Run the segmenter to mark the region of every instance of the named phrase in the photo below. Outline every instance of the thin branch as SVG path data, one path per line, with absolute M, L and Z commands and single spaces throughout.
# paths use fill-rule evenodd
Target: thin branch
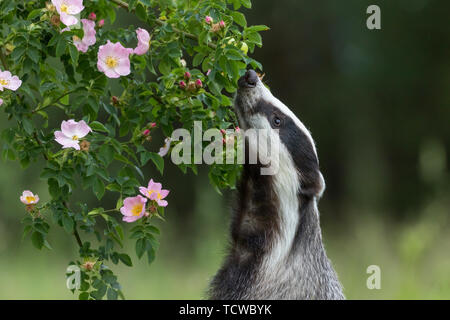
M 3 53 L 2 49 L 0 49 L 0 59 L 5 70 L 9 69 L 8 68 L 6 61 L 6 59 Z
M 77 229 L 76 224 L 74 226 L 74 231 L 73 233 L 77 242 L 80 248 L 83 247 L 83 243 L 81 239 Z M 39 139 L 35 131 L 34 134 L 35 139 L 40 146 L 42 146 L 42 142 Z M 66 201 L 65 202 L 64 200 L 63 204 L 68 210 L 68 205 Z M 44 153 L 43 152 L 43 156 L 48 162 L 48 158 L 46 154 Z
M 76 225 L 74 225 L 74 235 L 78 244 L 80 248 L 83 247 L 83 243 L 82 242 L 79 234 L 77 230 Z
M 42 147 L 43 146 L 41 141 L 39 139 L 37 135 L 36 130 L 33 135 L 34 135 L 35 140 L 37 141 L 38 145 Z M 44 153 L 43 152 L 43 156 L 46 161 L 48 161 L 48 156 Z
M 63 98 L 67 95 L 68 95 L 76 91 L 76 89 L 74 90 L 68 91 L 64 93 L 56 99 L 44 107 L 34 109 L 32 112 L 33 114 L 37 112 L 41 111 L 53 105 Z
M 171 28 L 177 33 L 181 34 L 187 38 L 198 41 L 199 39 L 197 36 L 191 33 L 186 32 L 175 27 Z M 120 0 L 109 0 L 112 2 L 123 8 L 128 10 L 129 9 L 129 5 L 125 2 Z M 159 25 L 163 27 L 166 23 L 160 19 L 156 19 L 155 22 Z M 213 49 L 215 49 L 218 47 L 213 43 L 208 43 L 208 46 Z
M 80 248 L 83 247 L 83 243 L 78 232 L 77 227 L 75 222 L 73 229 L 74 227 L 74 229 L 73 233 Z M 66 201 L 63 201 L 63 205 L 69 210 L 68 205 Z

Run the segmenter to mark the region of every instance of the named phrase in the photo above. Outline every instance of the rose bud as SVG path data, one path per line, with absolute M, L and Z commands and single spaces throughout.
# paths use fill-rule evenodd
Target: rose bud
M 150 134 L 150 130 L 149 129 L 145 129 L 142 133 L 143 136 L 148 136 Z
M 211 69 L 208 69 L 206 73 L 206 77 L 207 75 L 208 77 L 211 72 Z
M 192 77 L 191 76 L 190 72 L 185 72 L 184 74 L 184 78 L 187 80 L 188 80 Z
M 213 22 L 213 18 L 211 16 L 207 16 L 205 17 L 205 21 L 207 24 L 211 24 Z
M 90 20 L 95 21 L 96 19 L 96 14 L 93 12 L 91 12 L 88 17 Z
M 195 82 L 196 89 L 197 88 L 201 88 L 203 85 L 201 80 L 199 79 L 198 78 Z
M 190 81 L 187 86 L 187 90 L 190 91 L 195 91 L 197 88 L 196 83 L 192 81 Z
M 225 28 L 225 23 L 222 19 L 219 23 L 220 28 L 223 28 L 221 29 Z
M 185 60 L 186 59 L 180 59 L 180 63 L 183 68 L 185 68 L 187 64 Z
M 104 19 L 102 19 L 98 22 L 98 26 L 99 28 L 103 27 L 104 23 L 105 23 Z
M 221 30 L 220 24 L 218 23 L 214 24 L 212 24 L 210 30 L 211 32 L 216 33 Z
M 57 15 L 53 15 L 50 19 L 51 24 L 57 27 L 60 25 L 60 17 Z
M 116 104 L 117 106 L 119 102 L 119 98 L 117 96 L 113 96 L 112 95 L 111 100 L 112 105 L 116 106 Z
M 80 150 L 83 151 L 89 152 L 90 144 L 90 142 L 85 140 L 83 140 L 82 142 L 81 140 L 80 146 Z
M 240 132 L 240 128 L 237 126 L 235 129 L 236 132 Z
M 226 134 L 226 130 L 224 129 L 220 129 L 220 131 L 224 136 Z
M 185 89 L 186 87 L 186 83 L 184 81 L 180 81 L 179 83 L 179 87 L 182 89 Z
M 150 127 L 152 128 L 156 127 L 156 123 L 155 122 L 151 122 L 153 123 L 150 123 Z

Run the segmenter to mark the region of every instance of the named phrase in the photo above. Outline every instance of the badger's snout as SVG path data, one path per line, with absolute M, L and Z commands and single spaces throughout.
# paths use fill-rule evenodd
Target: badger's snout
M 241 77 L 238 81 L 238 84 L 239 88 L 254 88 L 256 85 L 259 79 L 258 75 L 257 74 L 254 70 L 248 70 L 245 74 L 245 75 Z

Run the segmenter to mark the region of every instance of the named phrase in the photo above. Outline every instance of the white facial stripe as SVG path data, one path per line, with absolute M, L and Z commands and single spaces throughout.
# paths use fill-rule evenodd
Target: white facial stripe
M 298 215 L 299 204 L 298 193 L 300 189 L 300 184 L 299 175 L 292 173 L 297 171 L 296 167 L 291 155 L 283 143 L 279 143 L 279 148 L 278 157 L 271 157 L 271 161 L 277 161 L 277 173 L 273 175 L 274 181 L 274 190 L 279 200 L 280 212 L 280 229 L 279 238 L 272 244 L 273 246 L 269 256 L 265 259 L 266 268 L 262 268 L 270 273 L 275 272 L 286 259 L 292 247 L 299 220 L 299 213 Z M 265 132 L 271 132 L 275 133 L 266 117 L 260 114 L 255 114 L 246 119 L 252 128 L 265 129 Z M 261 146 L 255 141 L 249 141 L 249 149 L 256 148 Z M 253 152 L 265 155 L 266 150 L 259 150 Z
M 314 152 L 317 158 L 317 153 L 316 149 L 315 144 L 309 131 L 305 126 L 291 110 L 284 104 L 280 100 L 273 96 L 267 87 L 265 87 L 263 83 L 258 79 L 257 86 L 261 94 L 261 98 L 278 108 L 282 113 L 291 118 L 300 130 L 306 135 L 310 142 L 313 148 Z

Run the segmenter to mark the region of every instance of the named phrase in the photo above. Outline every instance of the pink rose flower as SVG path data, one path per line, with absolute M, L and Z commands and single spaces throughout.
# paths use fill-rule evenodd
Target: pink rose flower
M 120 211 L 124 217 L 123 216 L 123 221 L 131 223 L 143 217 L 145 210 L 146 206 L 147 198 L 146 198 L 139 195 L 135 197 L 129 197 L 124 200 L 123 205 L 120 209 Z
M 26 191 L 23 191 L 21 198 L 20 196 L 20 201 L 25 204 L 28 205 L 35 204 L 39 202 L 39 197 L 37 194 L 35 195 L 30 191 L 28 190 L 24 190 Z
M 73 40 L 74 44 L 78 50 L 84 53 L 87 52 L 89 46 L 93 45 L 96 41 L 96 37 L 95 22 L 87 19 L 81 19 L 83 25 L 83 29 L 84 33 L 83 39 L 81 39 L 81 40 L 77 37 L 75 35 Z
M 55 7 L 60 17 L 61 22 L 68 26 L 74 25 L 78 23 L 78 19 L 74 16 L 81 12 L 84 8 L 83 4 L 83 0 L 52 0 L 52 3 Z
M 12 74 L 8 71 L 1 71 L 0 69 L 0 91 L 3 91 L 3 88 L 6 88 L 15 91 L 21 86 L 22 82 L 17 76 L 12 76 Z
M 73 148 L 80 151 L 79 139 L 84 137 L 93 130 L 88 126 L 84 120 L 77 122 L 72 119 L 67 121 L 62 121 L 61 127 L 61 131 L 55 131 L 54 136 L 55 134 L 55 140 L 63 146 L 63 148 Z
M 98 66 L 99 71 L 104 72 L 107 77 L 112 78 L 118 78 L 130 74 L 130 64 L 129 55 L 133 53 L 133 49 L 123 47 L 119 42 L 115 43 L 112 43 L 108 40 L 106 45 L 99 46 L 97 68 Z
M 138 188 L 142 194 L 151 200 L 152 200 L 156 201 L 158 205 L 162 207 L 166 207 L 169 203 L 165 200 L 163 200 L 169 193 L 171 191 L 162 189 L 162 187 L 161 183 L 157 183 L 155 182 L 151 179 L 149 183 L 147 188 L 143 187 Z
M 170 148 L 171 142 L 171 138 L 166 138 L 165 141 L 165 143 L 163 147 L 161 147 L 158 153 L 161 157 L 164 157 L 168 152 Z
M 138 40 L 138 44 L 136 48 L 134 50 L 134 54 L 141 55 L 145 54 L 149 49 L 150 47 L 150 37 L 149 33 L 145 29 L 139 28 L 136 31 L 137 36 Z

